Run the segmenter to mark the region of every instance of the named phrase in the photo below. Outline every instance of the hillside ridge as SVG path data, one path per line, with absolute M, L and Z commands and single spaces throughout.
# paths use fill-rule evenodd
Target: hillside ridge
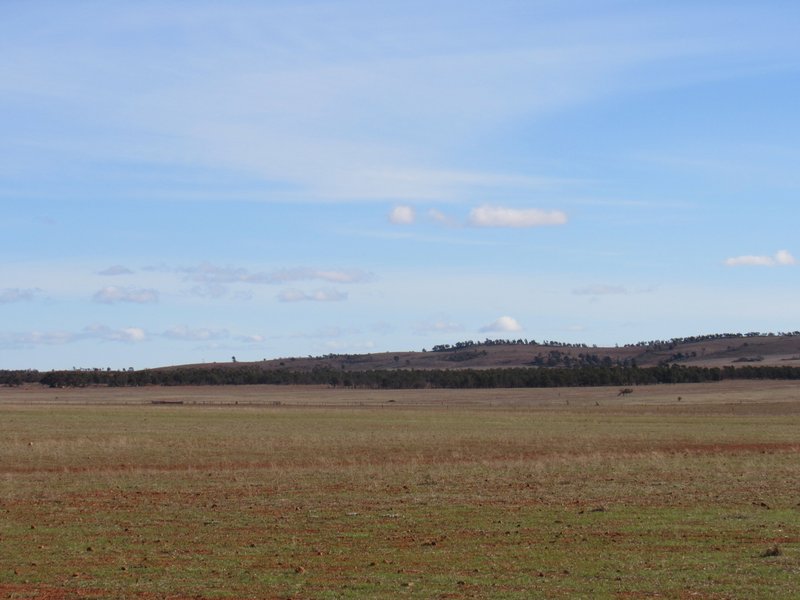
M 166 366 L 161 368 L 194 368 L 230 366 L 259 366 L 265 369 L 287 369 L 300 371 L 322 368 L 357 371 L 395 369 L 478 369 L 510 367 L 538 367 L 629 366 L 646 367 L 670 364 L 705 367 L 743 366 L 800 366 L 800 331 L 783 333 L 725 333 L 658 340 L 608 347 L 575 343 L 530 340 L 525 338 L 500 340 L 468 341 L 433 346 L 430 350 L 345 354 L 333 353 L 320 356 L 292 357 L 251 361 L 232 361 Z

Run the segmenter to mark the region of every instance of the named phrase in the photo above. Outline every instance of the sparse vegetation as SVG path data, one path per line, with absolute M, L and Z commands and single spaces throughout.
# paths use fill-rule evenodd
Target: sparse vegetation
M 800 412 L 793 383 L 725 382 L 713 385 L 654 386 L 637 389 L 635 404 L 608 388 L 517 390 L 372 391 L 281 387 L 2 389 L 0 398 L 0 595 L 21 598 L 399 598 L 528 598 L 623 597 L 795 598 L 800 555 L 796 483 L 800 477 Z M 184 405 L 152 405 L 155 400 L 185 401 Z M 781 550 L 762 558 L 765 547 Z

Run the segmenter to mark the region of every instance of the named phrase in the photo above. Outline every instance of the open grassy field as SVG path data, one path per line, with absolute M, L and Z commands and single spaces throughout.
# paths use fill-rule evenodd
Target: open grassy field
M 800 386 L 795 382 L 736 382 L 697 385 L 644 387 L 622 397 L 612 388 L 567 389 L 371 391 L 273 387 L 49 390 L 44 388 L 0 389 L 0 598 L 727 598 L 797 598 L 800 590 Z

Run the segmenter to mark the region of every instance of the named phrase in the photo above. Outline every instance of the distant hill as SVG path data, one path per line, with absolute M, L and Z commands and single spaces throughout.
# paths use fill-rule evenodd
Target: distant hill
M 601 347 L 553 342 L 538 342 L 524 339 L 472 341 L 438 345 L 427 351 L 360 354 L 332 354 L 316 357 L 275 359 L 252 362 L 226 362 L 168 366 L 146 370 L 76 369 L 68 371 L 0 371 L 0 385 L 42 384 L 51 387 L 178 385 L 270 384 L 321 385 L 377 389 L 532 387 L 611 385 L 645 385 L 659 383 L 696 383 L 729 379 L 800 379 L 800 332 L 779 334 L 718 334 L 644 342 L 617 347 Z
M 515 340 L 486 340 L 482 342 L 466 341 L 451 345 L 443 344 L 426 351 L 406 351 L 360 354 L 331 354 L 315 357 L 296 357 L 249 362 L 231 362 L 173 366 L 164 368 L 213 368 L 257 365 L 264 369 L 284 369 L 298 371 L 325 368 L 348 371 L 411 369 L 482 369 L 507 367 L 658 366 L 667 364 L 706 367 L 743 366 L 800 366 L 800 332 L 777 334 L 718 334 L 652 341 L 613 347 L 602 347 L 554 342 L 538 342 L 521 339 Z

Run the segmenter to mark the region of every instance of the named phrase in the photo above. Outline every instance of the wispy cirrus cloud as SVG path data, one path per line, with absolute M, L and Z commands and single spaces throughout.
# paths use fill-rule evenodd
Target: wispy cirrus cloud
M 127 343 L 136 343 L 148 340 L 149 336 L 143 328 L 137 327 L 114 328 L 100 324 L 92 324 L 79 331 L 65 331 L 61 330 L 51 331 L 9 332 L 0 334 L 0 346 L 16 349 L 69 344 L 89 340 L 94 340 Z
M 372 273 L 359 269 L 324 269 L 304 267 L 288 268 L 269 271 L 252 271 L 244 267 L 226 266 L 221 266 L 210 263 L 202 263 L 195 266 L 173 268 L 169 267 L 151 267 L 152 270 L 166 271 L 175 273 L 187 281 L 208 285 L 221 284 L 247 283 L 252 284 L 282 284 L 298 281 L 311 281 L 316 280 L 342 284 L 361 283 L 372 281 L 375 277 Z
M 135 343 L 144 341 L 149 338 L 144 329 L 137 327 L 129 327 L 118 329 L 114 329 L 104 325 L 90 325 L 84 329 L 82 333 L 77 336 L 78 339 L 87 339 L 87 338 L 118 342 L 131 343 Z
M 594 296 L 607 295 L 624 295 L 629 293 L 629 291 L 626 287 L 618 285 L 596 284 L 574 289 L 572 293 L 576 295 Z
M 92 296 L 95 302 L 107 304 L 126 303 L 145 304 L 158 302 L 159 296 L 157 291 L 153 289 L 145 289 L 129 287 L 107 286 L 97 292 Z
M 719 15 L 705 7 L 679 9 L 647 5 L 569 18 L 555 10 L 541 10 L 541 18 L 520 19 L 516 3 L 465 8 L 455 20 L 448 5 L 421 11 L 413 2 L 387 15 L 359 3 L 343 3 L 317 11 L 300 2 L 276 6 L 180 6 L 168 3 L 155 9 L 99 7 L 92 15 L 78 16 L 55 4 L 49 25 L 68 52 L 56 53 L 14 31 L 6 32 L 22 59 L 8 67 L 4 85 L 12 92 L 41 100 L 33 106 L 66 99 L 87 107 L 88 119 L 127 129 L 139 151 L 166 165 L 179 154 L 206 168 L 253 173 L 267 181 L 286 182 L 307 196 L 381 199 L 463 197 L 460 193 L 469 188 L 532 185 L 527 176 L 464 171 L 446 167 L 447 160 L 464 140 L 474 142 L 497 123 L 512 123 L 515 118 L 533 119 L 610 96 L 715 79 L 748 66 L 761 71 L 787 60 L 785 24 L 767 10 L 766 17 L 752 7 L 730 7 L 724 24 L 759 22 L 751 31 L 737 26 L 736 44 L 708 32 L 722 29 Z M 130 139 L 114 143 L 79 123 L 82 150 L 93 158 L 131 159 Z M 175 53 L 157 33 L 164 22 L 186 42 L 185 52 Z M 37 22 L 34 10 L 18 10 L 21 23 Z M 374 123 L 382 123 L 383 136 L 376 140 Z M 65 143 L 56 158 L 74 150 Z M 180 86 L 168 74 L 182 72 Z M 780 31 L 782 35 L 765 36 L 762 31 Z M 106 93 L 98 99 L 96 91 L 101 85 Z M 353 165 L 364 165 L 362 172 L 354 172 Z
M 41 346 L 62 345 L 76 340 L 78 336 L 72 332 L 60 331 L 32 331 L 28 332 L 8 332 L 0 333 L 0 347 L 11 348 L 15 349 Z
M 0 304 L 5 304 L 19 302 L 29 302 L 34 300 L 36 296 L 40 294 L 41 290 L 37 288 L 29 288 L 25 289 L 19 288 L 7 288 L 0 291 Z
M 218 340 L 227 338 L 231 335 L 227 329 L 195 328 L 191 328 L 185 325 L 178 325 L 164 331 L 161 335 L 167 339 L 183 341 L 203 341 Z
M 772 256 L 764 255 L 745 255 L 728 258 L 724 261 L 725 265 L 734 267 L 741 266 L 759 266 L 763 267 L 786 266 L 790 266 L 795 265 L 797 261 L 793 255 L 787 250 L 780 250 Z
M 543 210 L 535 208 L 525 209 L 510 208 L 490 205 L 483 205 L 471 210 L 468 219 L 469 224 L 476 227 L 490 227 L 523 228 L 562 225 L 567 224 L 567 216 L 564 212 L 556 210 Z
M 334 290 L 317 290 L 310 292 L 306 292 L 294 289 L 285 290 L 278 294 L 278 300 L 282 302 L 302 302 L 306 301 L 321 302 L 337 302 L 346 300 L 349 294 Z

